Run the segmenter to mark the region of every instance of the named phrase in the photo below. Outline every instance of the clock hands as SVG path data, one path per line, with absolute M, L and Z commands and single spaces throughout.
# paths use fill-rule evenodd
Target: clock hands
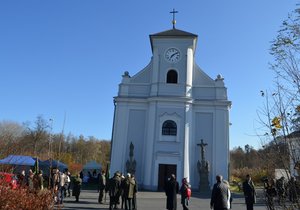
M 178 52 L 173 53 L 170 57 L 171 58 L 180 53 Z

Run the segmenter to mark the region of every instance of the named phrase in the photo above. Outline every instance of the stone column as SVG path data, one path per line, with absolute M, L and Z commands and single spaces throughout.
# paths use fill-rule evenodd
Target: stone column
M 185 126 L 184 145 L 184 158 L 183 167 L 184 171 L 183 176 L 186 177 L 190 182 L 190 171 L 189 167 L 190 161 L 189 154 L 190 156 L 189 147 L 191 141 L 192 131 L 191 133 L 192 119 L 192 104 L 188 103 L 187 103 L 185 107 Z
M 183 176 L 187 178 L 190 182 L 190 168 L 189 170 L 190 159 L 189 154 L 190 156 L 189 147 L 191 141 L 192 135 L 191 128 L 192 130 L 192 103 L 189 101 L 187 101 L 185 107 L 185 124 L 184 145 L 184 153 L 183 172 Z M 187 52 L 187 57 L 186 78 L 186 97 L 191 97 L 192 95 L 192 87 L 193 67 L 194 60 L 193 55 L 193 49 L 188 47 Z
M 187 51 L 187 64 L 186 81 L 186 95 L 187 97 L 191 97 L 192 95 L 192 88 L 193 72 L 193 67 L 194 63 L 193 50 L 192 48 L 188 48 Z

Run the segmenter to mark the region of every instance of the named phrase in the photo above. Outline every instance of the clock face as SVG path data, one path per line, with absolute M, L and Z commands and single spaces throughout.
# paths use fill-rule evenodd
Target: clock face
M 170 62 L 173 63 L 174 63 L 180 60 L 180 55 L 181 57 L 179 50 L 175 48 L 169 48 L 165 53 L 165 59 Z

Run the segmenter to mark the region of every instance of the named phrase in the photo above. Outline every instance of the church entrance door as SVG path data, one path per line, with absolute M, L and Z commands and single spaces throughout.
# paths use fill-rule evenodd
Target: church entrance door
M 176 177 L 176 173 L 177 165 L 171 164 L 159 164 L 158 179 L 158 191 L 164 191 L 164 187 L 166 182 L 171 175 L 172 174 L 174 174 Z

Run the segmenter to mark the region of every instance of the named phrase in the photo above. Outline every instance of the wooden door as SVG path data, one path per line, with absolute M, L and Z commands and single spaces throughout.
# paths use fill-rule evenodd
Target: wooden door
M 174 174 L 176 177 L 176 173 L 177 165 L 171 164 L 159 164 L 158 179 L 158 191 L 164 191 L 164 186 L 169 177 L 170 179 L 171 174 Z

